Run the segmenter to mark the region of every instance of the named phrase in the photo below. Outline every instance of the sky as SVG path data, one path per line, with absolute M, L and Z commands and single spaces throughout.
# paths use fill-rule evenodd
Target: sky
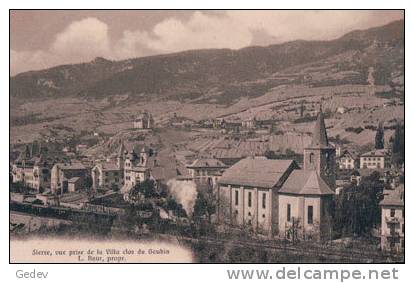
M 313 10 L 303 11 L 299 10 L 291 11 L 248 11 L 226 10 L 222 11 L 170 10 L 145 11 L 131 10 L 28 10 L 10 11 L 10 39 L 11 75 L 26 71 L 43 69 L 58 65 L 91 61 L 96 57 L 102 57 L 113 60 L 117 60 L 196 49 L 215 48 L 225 48 L 238 49 L 253 45 L 270 45 L 299 39 L 308 40 L 329 40 L 337 38 L 352 30 L 369 28 L 386 24 L 403 18 L 403 11 L 370 10 L 358 11 L 347 10 L 339 11 Z

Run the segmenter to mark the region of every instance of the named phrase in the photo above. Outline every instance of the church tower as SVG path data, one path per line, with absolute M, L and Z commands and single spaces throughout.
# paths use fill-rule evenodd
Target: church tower
M 316 170 L 318 175 L 328 184 L 331 189 L 335 188 L 336 177 L 335 174 L 336 169 L 335 154 L 335 148 L 329 144 L 323 115 L 322 111 L 320 111 L 317 117 L 315 127 L 313 132 L 312 141 L 310 145 L 304 149 L 304 170 Z
M 124 156 L 125 158 L 125 148 L 123 143 L 121 141 L 121 145 L 120 145 L 117 157 L 117 165 L 120 170 L 123 170 L 125 160 Z

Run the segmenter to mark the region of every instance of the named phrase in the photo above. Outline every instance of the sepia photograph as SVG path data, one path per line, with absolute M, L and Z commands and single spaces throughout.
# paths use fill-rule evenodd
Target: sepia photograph
M 320 264 L 405 263 L 405 10 L 28 10 L 10 9 L 9 17 L 9 263 L 19 264 L 28 263 L 124 264 L 129 263 L 316 263 Z

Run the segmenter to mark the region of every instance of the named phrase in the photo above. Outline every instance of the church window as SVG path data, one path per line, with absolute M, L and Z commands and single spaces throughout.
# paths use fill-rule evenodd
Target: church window
M 262 196 L 262 208 L 265 209 L 266 207 L 266 193 L 263 193 Z
M 237 191 L 235 191 L 235 205 L 237 206 L 239 203 L 239 192 Z
M 252 193 L 250 192 L 248 192 L 248 207 L 251 207 L 252 205 Z
M 391 217 L 395 217 L 395 209 L 391 209 L 390 215 Z
M 310 153 L 309 157 L 309 161 L 312 165 L 314 161 L 314 153 Z
M 291 220 L 291 205 L 289 204 L 287 204 L 287 221 L 290 222 Z
M 313 206 L 308 206 L 308 213 L 307 217 L 308 215 L 307 220 L 308 224 L 313 224 Z

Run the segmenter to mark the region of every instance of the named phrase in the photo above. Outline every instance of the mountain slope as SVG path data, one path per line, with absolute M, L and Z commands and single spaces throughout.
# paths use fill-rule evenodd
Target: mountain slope
M 351 64 L 344 64 L 341 68 L 345 71 L 358 71 L 361 75 L 353 79 L 357 83 L 366 83 L 366 73 L 369 66 L 375 65 L 382 83 L 391 82 L 391 74 L 383 71 L 391 64 L 401 65 L 403 59 L 404 21 L 397 21 L 384 26 L 361 31 L 353 31 L 336 40 L 328 41 L 297 41 L 263 47 L 250 47 L 237 50 L 221 49 L 197 50 L 118 61 L 111 61 L 101 58 L 97 58 L 88 63 L 59 66 L 44 70 L 21 73 L 11 78 L 11 98 L 28 100 L 43 97 L 64 97 L 76 95 L 91 98 L 100 98 L 127 93 L 131 99 L 154 97 L 161 99 L 200 99 L 209 91 L 214 90 L 225 98 L 222 102 L 228 103 L 242 96 L 258 96 L 264 94 L 267 90 L 287 81 L 268 80 L 273 74 L 298 65 L 320 62 L 330 58 L 351 52 L 357 52 L 358 56 L 351 57 Z M 248 86 L 245 82 L 252 82 Z

